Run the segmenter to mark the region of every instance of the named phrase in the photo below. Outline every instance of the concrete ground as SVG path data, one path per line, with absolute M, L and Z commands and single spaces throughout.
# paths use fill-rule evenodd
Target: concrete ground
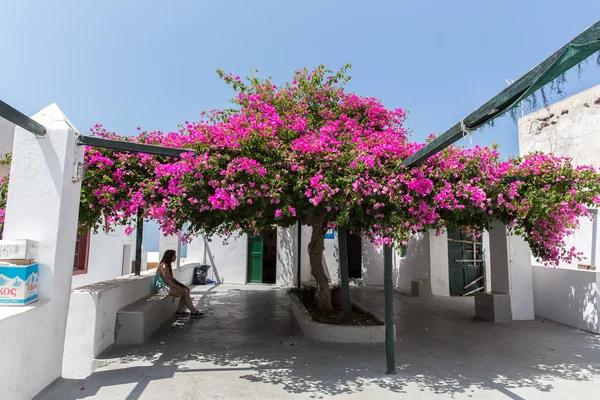
M 77 399 L 296 399 L 351 398 L 396 399 L 399 395 L 411 399 L 454 398 L 518 399 L 555 398 L 598 399 L 600 386 L 600 337 L 548 321 L 541 320 L 500 324 L 475 320 L 472 298 L 412 298 L 396 292 L 394 304 L 397 333 L 396 356 L 398 373 L 392 377 L 385 374 L 385 353 L 383 345 L 341 345 L 316 343 L 304 338 L 294 320 L 285 291 L 257 286 L 223 286 L 194 288 L 194 295 L 208 314 L 204 319 L 168 322 L 143 346 L 111 348 L 100 357 L 101 366 L 85 380 L 58 380 L 38 396 L 38 400 Z M 354 288 L 351 296 L 383 314 L 383 291 L 377 288 Z

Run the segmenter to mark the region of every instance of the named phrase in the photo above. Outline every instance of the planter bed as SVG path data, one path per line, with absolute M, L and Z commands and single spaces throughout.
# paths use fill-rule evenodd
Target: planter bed
M 346 325 L 342 320 L 341 313 L 323 313 L 311 308 L 309 312 L 296 293 L 290 292 L 290 296 L 293 312 L 305 336 L 317 341 L 344 343 L 383 343 L 385 340 L 385 324 L 383 318 L 355 301 L 352 301 L 353 313 L 352 319 Z M 320 321 L 327 321 L 331 323 L 317 322 Z

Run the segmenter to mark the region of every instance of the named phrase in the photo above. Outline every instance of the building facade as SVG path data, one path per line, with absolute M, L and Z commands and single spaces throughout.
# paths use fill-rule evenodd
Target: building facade
M 188 246 L 186 264 L 203 263 L 213 265 L 208 276 L 219 283 L 247 284 L 258 283 L 272 284 L 283 287 L 297 286 L 299 272 L 301 282 L 313 281 L 308 251 L 312 227 L 302 226 L 300 237 L 297 225 L 289 228 L 275 228 L 258 238 L 252 238 L 242 234 L 231 239 L 226 243 L 218 236 L 206 241 L 201 237 L 195 238 Z M 395 251 L 393 259 L 393 281 L 396 289 L 410 292 L 414 281 L 430 282 L 432 294 L 441 296 L 460 295 L 476 289 L 489 292 L 489 284 L 485 284 L 489 276 L 489 238 L 486 232 L 478 243 L 464 238 L 456 238 L 456 233 L 443 233 L 438 236 L 434 231 L 412 235 L 404 251 Z M 378 286 L 383 285 L 383 252 L 372 243 L 355 235 L 348 235 L 348 266 L 350 279 L 360 280 L 365 285 Z M 330 230 L 325 239 L 324 266 L 332 284 L 339 283 L 339 249 L 337 232 Z M 466 291 L 464 286 L 481 277 L 483 277 Z
M 598 135 L 600 123 L 600 85 L 599 85 L 543 108 L 520 119 L 518 124 L 519 134 L 519 150 L 521 156 L 534 152 L 552 153 L 557 156 L 570 157 L 575 165 L 590 165 L 600 169 L 600 136 Z M 574 246 L 577 250 L 583 252 L 583 260 L 560 264 L 561 268 L 577 269 L 579 264 L 586 265 L 597 265 L 596 255 L 600 249 L 600 243 L 593 238 L 597 235 L 597 222 L 587 219 L 582 219 L 580 228 L 566 240 L 567 248 Z M 534 265 L 540 263 L 533 259 Z

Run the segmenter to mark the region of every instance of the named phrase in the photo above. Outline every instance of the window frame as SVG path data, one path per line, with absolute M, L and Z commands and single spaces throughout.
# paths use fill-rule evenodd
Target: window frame
M 77 234 L 75 246 L 73 270 L 73 275 L 82 275 L 88 273 L 89 259 L 89 254 L 91 238 L 91 232 L 88 230 L 87 232 L 82 234 L 80 233 Z M 83 250 L 83 254 L 79 253 Z

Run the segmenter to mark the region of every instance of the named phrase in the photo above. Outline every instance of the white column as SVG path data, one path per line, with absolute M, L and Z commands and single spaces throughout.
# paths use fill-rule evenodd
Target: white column
M 4 239 L 29 239 L 39 243 L 39 253 L 37 259 L 39 266 L 39 301 L 24 309 L 19 314 L 3 319 L 4 310 L 0 310 L 0 336 L 6 350 L 3 354 L 4 362 L 0 363 L 0 386 L 5 397 L 12 399 L 29 399 L 61 375 L 66 322 L 71 288 L 81 183 L 72 181 L 76 162 L 83 160 L 83 149 L 76 146 L 76 130 L 56 104 L 52 104 L 36 114 L 33 119 L 45 126 L 47 130 L 46 136 L 40 138 L 21 128 L 16 128 L 6 212 Z
M 298 258 L 298 248 L 297 235 L 298 229 L 296 224 L 291 227 L 285 228 L 277 228 L 276 277 L 276 285 L 280 287 L 291 287 L 296 286 L 297 282 Z
M 438 237 L 434 229 L 428 232 L 430 247 L 430 281 L 432 294 L 436 296 L 450 296 L 449 283 L 449 266 L 448 243 L 448 238 L 447 231 L 444 230 Z
M 529 245 L 522 237 L 514 235 L 515 236 L 508 236 L 508 251 L 510 267 L 510 289 L 512 316 L 513 320 L 531 320 L 535 319 L 534 311 L 532 266 L 531 259 L 531 251 Z
M 498 322 L 504 322 L 512 320 L 529 320 L 534 319 L 533 286 L 530 248 L 523 238 L 516 236 L 508 236 L 506 226 L 502 223 L 497 221 L 492 224 L 489 236 L 490 270 L 491 293 L 480 293 L 476 295 L 476 316 Z

